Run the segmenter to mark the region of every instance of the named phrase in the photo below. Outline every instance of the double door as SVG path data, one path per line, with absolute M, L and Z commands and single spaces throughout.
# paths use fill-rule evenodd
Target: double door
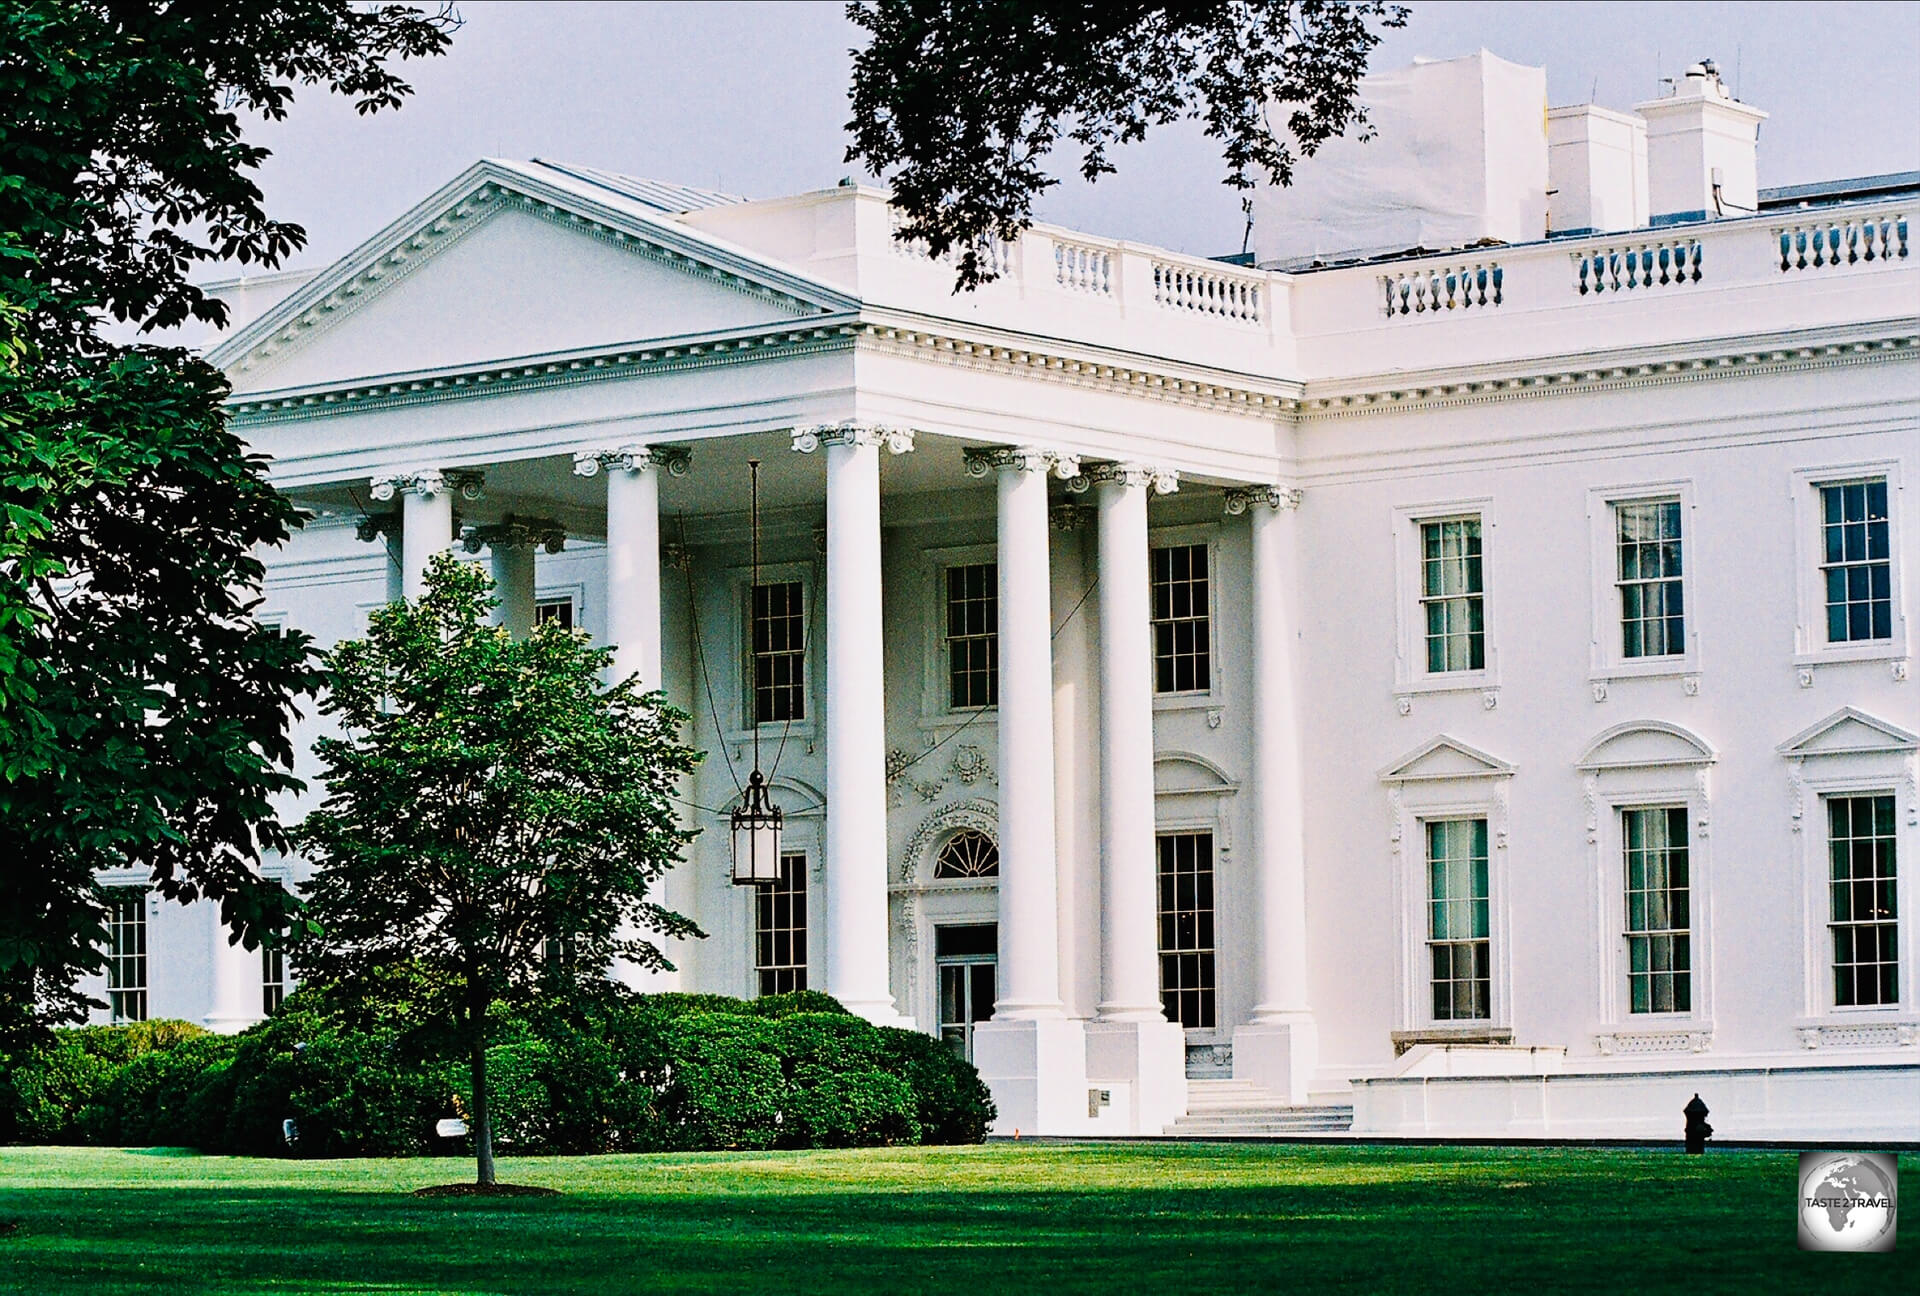
M 991 1018 L 996 994 L 997 926 L 990 924 L 938 925 L 935 929 L 935 961 L 938 986 L 939 1035 L 962 1056 L 972 1061 L 974 1027 Z

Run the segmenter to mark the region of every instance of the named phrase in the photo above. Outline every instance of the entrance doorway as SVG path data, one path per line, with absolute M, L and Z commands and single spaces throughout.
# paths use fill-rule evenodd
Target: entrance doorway
M 974 1026 L 991 1018 L 996 994 L 997 925 L 989 923 L 935 926 L 935 960 L 939 991 L 939 1029 L 941 1037 L 965 1059 L 972 1061 Z

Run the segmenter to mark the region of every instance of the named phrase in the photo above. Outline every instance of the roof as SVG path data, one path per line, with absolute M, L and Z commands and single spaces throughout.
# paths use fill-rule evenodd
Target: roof
M 616 173 L 596 168 L 533 158 L 534 165 L 586 182 L 661 211 L 672 214 L 745 202 L 746 198 L 716 191 Z
M 1920 189 L 1920 170 L 1863 177 L 1760 189 L 1758 193 L 1758 208 L 1764 210 L 1805 205 L 1820 205 L 1887 196 Z

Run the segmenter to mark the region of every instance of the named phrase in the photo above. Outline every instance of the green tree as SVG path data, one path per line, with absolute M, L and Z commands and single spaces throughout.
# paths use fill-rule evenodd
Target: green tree
M 274 633 L 253 620 L 263 569 L 257 554 L 284 541 L 300 517 L 227 425 L 223 375 L 179 349 L 112 344 L 101 332 L 110 319 L 158 329 L 192 318 L 221 324 L 226 309 L 187 281 L 195 265 L 225 259 L 271 267 L 305 243 L 300 227 L 268 219 L 250 174 L 268 154 L 243 139 L 243 114 L 283 117 L 298 86 L 348 95 L 363 113 L 397 105 L 409 91 L 390 64 L 442 51 L 455 20 L 450 12 L 325 0 L 178 3 L 173 0 L 0 0 L 0 585 L 0 1036 L 78 1015 L 77 975 L 100 966 L 104 905 L 93 878 L 102 867 L 146 868 L 168 898 L 218 900 L 224 920 L 250 944 L 285 923 L 293 901 L 256 872 L 261 852 L 285 847 L 272 801 L 295 790 L 289 711 L 319 680 L 304 636 Z
M 687 717 L 629 679 L 608 688 L 599 683 L 612 651 L 550 624 L 519 641 L 486 620 L 494 601 L 486 574 L 443 553 L 430 567 L 426 592 L 416 605 L 394 604 L 374 613 L 367 637 L 336 647 L 322 709 L 336 718 L 345 736 L 317 741 L 328 796 L 294 834 L 315 865 L 293 961 L 307 978 L 349 984 L 373 982 L 405 963 L 424 979 L 437 1010 L 461 1039 L 469 1062 L 478 1183 L 495 1183 L 486 1069 L 491 1007 L 532 1004 L 553 982 L 545 974 L 550 952 L 560 950 L 583 982 L 618 958 L 647 968 L 668 966 L 652 935 L 700 936 L 692 922 L 647 898 L 691 837 L 677 826 L 672 789 L 698 758 L 676 738 Z
M 1056 183 L 1042 164 L 1062 137 L 1080 148 L 1080 174 L 1090 182 L 1111 171 L 1110 148 L 1143 139 L 1151 126 L 1196 117 L 1223 147 L 1229 187 L 1251 189 L 1258 173 L 1277 186 L 1290 183 L 1295 167 L 1327 140 L 1366 122 L 1355 91 L 1383 29 L 1404 26 L 1408 10 L 1379 0 L 1214 0 L 1161 5 L 1114 0 L 855 0 L 846 13 L 873 38 L 854 58 L 850 161 L 863 161 L 892 184 L 895 203 L 905 216 L 898 238 L 923 241 L 935 257 L 957 249 L 957 286 L 970 289 L 990 278 L 979 252 L 989 238 L 1011 240 L 1032 223 L 1034 199 Z

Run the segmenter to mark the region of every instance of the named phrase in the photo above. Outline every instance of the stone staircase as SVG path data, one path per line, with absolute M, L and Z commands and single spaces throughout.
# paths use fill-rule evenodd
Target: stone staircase
M 1353 1110 L 1350 1104 L 1328 1103 L 1294 1106 L 1284 1103 L 1277 1095 L 1248 1081 L 1229 1079 L 1190 1079 L 1188 1112 L 1165 1131 L 1167 1136 L 1196 1139 L 1227 1138 L 1280 1138 L 1304 1135 L 1344 1134 L 1351 1129 Z

